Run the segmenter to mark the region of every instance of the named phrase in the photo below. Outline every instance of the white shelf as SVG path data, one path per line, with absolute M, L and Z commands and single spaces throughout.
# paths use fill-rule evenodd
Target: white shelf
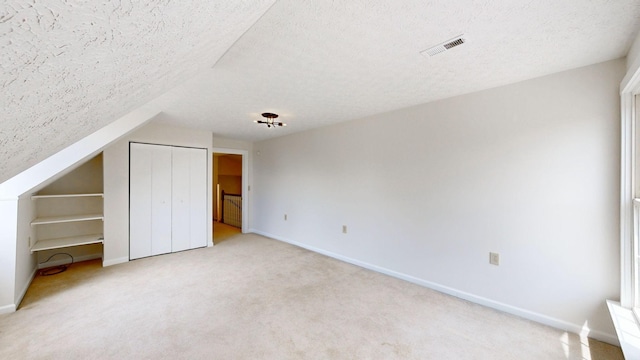
M 57 216 L 37 218 L 31 222 L 32 227 L 34 225 L 48 224 L 61 223 L 82 221 L 97 220 L 104 220 L 103 214 L 83 214 L 79 215 Z
M 53 239 L 45 240 L 39 240 L 32 246 L 31 251 L 32 253 L 38 251 L 68 247 L 82 245 L 101 243 L 103 243 L 104 239 L 102 234 L 90 234 L 92 235 L 87 235 Z
M 54 198 L 62 198 L 83 197 L 102 197 L 105 195 L 102 193 L 85 193 L 83 194 L 66 194 L 44 195 L 35 195 L 31 196 L 31 199 L 35 199 Z

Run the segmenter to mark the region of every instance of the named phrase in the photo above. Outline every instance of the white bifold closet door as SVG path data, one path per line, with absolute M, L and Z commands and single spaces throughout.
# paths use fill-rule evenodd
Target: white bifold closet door
M 206 246 L 207 222 L 207 154 L 205 149 L 188 148 L 134 143 L 130 143 L 130 259 L 134 259 Z
M 207 183 L 206 162 L 206 151 L 202 149 L 182 148 L 174 147 L 172 154 L 173 158 L 172 187 L 172 228 L 171 232 L 172 244 L 171 251 L 174 252 L 206 246 L 206 233 L 207 227 L 206 218 L 206 187 Z

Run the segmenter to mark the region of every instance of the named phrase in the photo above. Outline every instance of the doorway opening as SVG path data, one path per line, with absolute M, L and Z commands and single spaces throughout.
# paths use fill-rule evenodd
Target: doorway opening
M 230 153 L 224 152 L 214 152 L 213 155 L 213 223 L 213 243 L 217 244 L 242 233 L 243 225 L 243 212 L 247 210 L 243 208 L 243 198 L 244 194 L 243 189 L 244 163 L 243 154 Z

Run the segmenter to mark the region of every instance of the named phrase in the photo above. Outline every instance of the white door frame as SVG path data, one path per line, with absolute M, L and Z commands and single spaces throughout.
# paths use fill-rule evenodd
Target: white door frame
M 229 154 L 242 155 L 242 226 L 241 231 L 243 234 L 248 232 L 249 206 L 248 207 L 250 194 L 249 183 L 249 150 L 243 150 L 227 148 L 212 147 L 212 153 L 220 153 Z M 216 190 L 213 188 L 217 184 L 212 184 L 212 192 Z

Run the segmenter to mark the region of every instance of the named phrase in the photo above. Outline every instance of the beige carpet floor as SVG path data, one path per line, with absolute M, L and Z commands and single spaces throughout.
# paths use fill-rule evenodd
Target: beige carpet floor
M 0 359 L 535 359 L 623 359 L 619 348 L 593 340 L 582 340 L 577 336 L 461 300 L 406 282 L 373 272 L 286 244 L 255 235 L 240 235 L 212 247 L 136 260 L 124 264 L 103 268 L 95 261 L 74 264 L 63 274 L 35 278 L 18 312 L 0 315 Z

